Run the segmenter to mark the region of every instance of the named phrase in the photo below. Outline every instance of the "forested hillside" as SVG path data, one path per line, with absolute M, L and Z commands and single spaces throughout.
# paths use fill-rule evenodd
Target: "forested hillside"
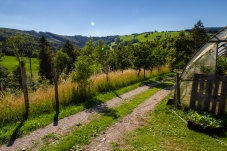
M 78 35 L 72 36 L 67 36 L 59 35 L 49 32 L 37 32 L 33 30 L 29 31 L 26 31 L 14 29 L 4 28 L 0 28 L 0 42 L 5 42 L 7 38 L 11 36 L 22 35 L 28 35 L 33 37 L 37 40 L 40 39 L 42 35 L 43 36 L 48 40 L 53 48 L 53 50 L 57 50 L 68 40 L 78 47 L 80 48 L 84 47 L 85 43 L 87 42 L 90 37 Z M 119 36 L 107 36 L 103 37 L 91 37 L 94 43 L 98 43 L 96 42 L 100 39 L 104 41 L 107 45 L 114 41 L 114 39 L 118 37 Z

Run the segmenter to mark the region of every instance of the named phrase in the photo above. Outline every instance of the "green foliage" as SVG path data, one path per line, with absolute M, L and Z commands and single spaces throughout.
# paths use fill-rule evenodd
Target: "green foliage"
M 188 112 L 187 119 L 190 121 L 197 124 L 202 128 L 210 127 L 211 128 L 216 128 L 221 127 L 223 121 L 219 119 L 214 118 L 212 115 L 205 112 L 200 112 L 200 113 L 193 110 L 191 110 Z
M 218 75 L 222 75 L 226 74 L 227 68 L 227 57 L 223 56 L 219 57 L 218 56 L 217 65 L 217 73 Z
M 200 67 L 200 71 L 205 74 L 211 73 L 209 72 L 211 71 L 210 67 L 209 67 L 202 65 Z
M 131 43 L 133 44 L 139 42 L 138 38 L 133 37 L 135 38 L 131 39 Z
M 78 57 L 78 60 L 75 65 L 76 69 L 75 67 L 75 72 L 73 72 L 73 81 L 79 82 L 87 84 L 87 82 L 92 75 L 98 72 L 100 72 L 101 67 L 99 63 L 98 65 L 97 63 L 94 59 L 89 57 L 90 56 L 82 56 Z
M 191 32 L 191 35 L 195 45 L 195 50 L 197 50 L 208 40 L 208 36 L 202 22 L 201 21 L 200 19 L 194 26 L 194 27 Z
M 2 43 L 0 41 L 0 63 L 2 60 L 1 59 L 4 55 L 1 50 Z
M 33 38 L 29 36 L 12 36 L 8 38 L 6 42 L 6 45 L 14 50 L 14 53 L 18 60 L 20 61 L 22 59 L 23 61 L 23 57 L 32 57 L 32 53 L 36 46 L 36 44 L 34 38 Z
M 41 80 L 42 80 L 46 79 L 50 81 L 50 83 L 53 83 L 52 74 L 52 69 L 51 65 L 52 61 L 52 51 L 51 53 L 49 43 L 44 36 L 42 36 L 40 40 L 40 44 L 39 46 L 40 48 L 38 57 L 39 61 L 39 73 Z
M 193 49 L 194 43 L 190 36 L 185 33 L 186 32 L 181 32 L 178 37 L 176 37 L 174 44 L 174 50 L 173 55 L 175 59 L 172 63 L 172 67 L 178 69 L 183 69 L 186 65 L 192 56 L 195 52 L 195 49 Z
M 66 54 L 68 53 L 64 53 L 62 50 L 58 50 L 56 54 L 54 60 L 55 67 L 59 75 L 60 74 L 61 74 L 66 67 L 67 69 L 67 65 L 69 65 L 70 59 L 70 57 Z
M 83 48 L 81 52 L 81 56 L 78 57 L 78 59 L 75 64 L 75 70 L 72 74 L 72 81 L 76 82 L 78 83 L 78 87 L 77 89 L 81 95 L 81 98 L 85 99 L 90 97 L 91 92 L 90 91 L 90 85 L 89 78 L 93 75 L 100 72 L 102 68 L 101 64 L 98 63 L 97 60 L 96 56 L 94 54 L 94 48 L 95 50 L 94 44 L 91 39 L 86 43 L 86 44 L 84 48 Z
M 62 51 L 68 55 L 67 66 L 67 73 L 71 72 L 74 68 L 74 64 L 77 59 L 78 55 L 79 57 L 79 52 L 78 48 L 75 47 L 71 42 L 67 40 L 62 49 Z
M 77 62 L 75 64 L 75 72 L 73 74 L 73 81 L 76 81 L 80 83 L 85 83 L 85 86 L 87 83 L 89 78 L 94 74 L 100 72 L 100 65 L 97 61 L 97 59 L 95 55 L 94 56 L 94 51 L 95 47 L 94 44 L 91 39 L 86 43 L 86 44 L 84 48 L 83 48 L 81 52 L 81 56 L 79 56 Z
M 22 81 L 21 74 L 21 70 L 19 65 L 15 66 L 14 70 L 12 72 L 13 76 L 14 88 L 18 88 L 22 89 Z
M 4 68 L 0 63 L 0 91 L 4 89 L 7 85 L 8 81 L 7 80 L 8 74 L 9 74 L 6 68 Z
M 154 44 L 151 42 L 147 42 L 149 41 L 142 43 L 141 43 L 137 46 L 135 46 L 134 51 L 135 62 L 134 63 L 134 68 L 140 71 L 142 67 L 143 70 L 144 68 L 144 79 L 145 77 L 145 70 L 153 69 L 155 61 L 154 54 Z
M 119 44 L 121 41 L 120 37 L 116 37 L 114 40 L 115 44 Z
M 108 56 L 109 52 L 108 54 L 108 49 L 103 40 L 99 40 L 93 51 L 95 58 L 96 58 L 96 62 L 102 65 L 102 66 L 103 71 L 106 67 L 106 63 L 108 62 Z
M 133 53 L 132 49 L 129 48 L 131 47 L 126 47 L 122 44 L 124 43 L 120 43 L 115 49 L 116 57 L 117 61 L 117 65 L 118 69 L 120 69 L 122 71 L 126 69 L 134 67 L 133 66 L 134 57 L 133 59 Z

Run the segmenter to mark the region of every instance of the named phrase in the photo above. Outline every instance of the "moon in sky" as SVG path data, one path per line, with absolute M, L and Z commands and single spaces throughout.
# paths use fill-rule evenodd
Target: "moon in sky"
M 93 22 L 91 22 L 91 26 L 94 26 L 96 24 Z

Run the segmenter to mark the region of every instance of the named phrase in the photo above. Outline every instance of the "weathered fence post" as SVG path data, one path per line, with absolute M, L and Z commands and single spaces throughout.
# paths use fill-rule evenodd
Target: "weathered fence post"
M 26 76 L 25 65 L 24 61 L 20 61 L 20 68 L 22 81 L 22 85 L 24 97 L 25 105 L 25 112 L 26 110 L 25 114 L 25 118 L 27 118 L 29 114 L 29 100 L 28 96 L 27 81 Z
M 176 95 L 177 105 L 176 103 L 177 107 L 179 103 L 180 105 L 180 77 L 179 73 L 177 73 L 176 78 Z
M 55 70 L 54 63 L 51 63 L 52 71 L 54 86 L 55 90 L 55 94 L 56 108 L 56 114 L 60 113 L 59 112 L 59 104 L 58 89 L 58 75 L 57 75 Z

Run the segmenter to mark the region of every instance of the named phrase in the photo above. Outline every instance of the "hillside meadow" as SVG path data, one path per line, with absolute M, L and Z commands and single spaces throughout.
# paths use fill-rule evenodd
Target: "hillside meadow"
M 7 68 L 9 72 L 11 72 L 18 66 L 19 62 L 15 56 L 5 56 L 1 58 L 3 60 L 0 63 L 3 67 Z M 32 72 L 38 72 L 39 62 L 37 58 L 33 58 L 31 59 L 32 65 Z M 29 58 L 25 57 L 24 60 L 25 58 L 25 67 L 27 72 L 29 72 L 30 71 Z
M 138 34 L 126 35 L 122 36 L 119 38 L 123 41 L 130 41 L 134 38 L 137 38 L 140 42 L 144 42 L 148 40 L 148 41 L 152 41 L 158 37 L 162 38 L 166 36 L 169 36 L 174 37 L 178 36 L 180 32 L 145 32 L 147 33 L 143 33 L 136 35 Z

